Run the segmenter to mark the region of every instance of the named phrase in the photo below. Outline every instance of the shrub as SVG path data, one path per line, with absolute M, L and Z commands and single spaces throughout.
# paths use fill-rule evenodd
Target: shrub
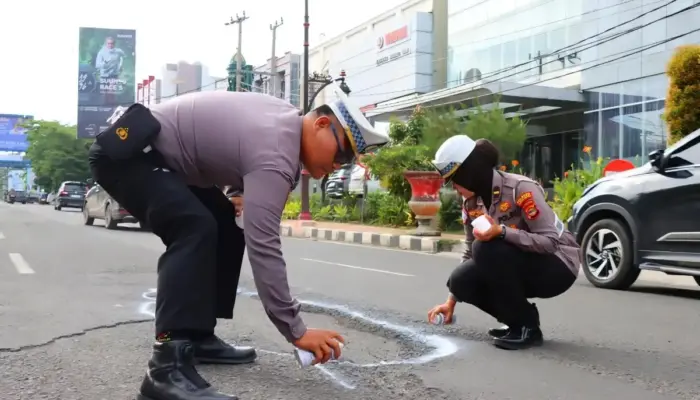
M 350 212 L 347 206 L 342 204 L 338 204 L 333 206 L 332 213 L 333 220 L 339 222 L 345 222 L 349 221 L 350 217 Z
M 460 201 L 460 196 L 442 195 L 440 199 L 441 201 L 441 206 L 438 213 L 439 219 L 439 227 L 441 231 L 452 231 L 462 229 L 462 213 Z
M 572 164 L 572 169 L 566 171 L 563 178 L 556 177 L 553 182 L 554 199 L 548 202 L 556 214 L 562 221 L 566 221 L 572 214 L 573 205 L 580 199 L 585 189 L 603 176 L 604 160 L 600 157 L 593 161 L 591 157 L 591 146 L 585 146 L 583 150 L 588 159 L 587 161 L 582 160 L 583 167 L 576 170 Z
M 394 226 L 404 226 L 412 223 L 413 219 L 410 210 L 406 201 L 400 197 L 387 193 L 379 198 L 379 202 L 377 210 L 377 214 L 376 223 L 381 225 Z
M 667 66 L 667 75 L 671 78 L 666 100 L 664 118 L 668 125 L 668 144 L 670 145 L 700 128 L 700 45 L 679 46 Z
M 298 200 L 291 200 L 286 203 L 283 212 L 283 216 L 282 214 L 283 219 L 297 219 L 301 211 L 301 202 Z

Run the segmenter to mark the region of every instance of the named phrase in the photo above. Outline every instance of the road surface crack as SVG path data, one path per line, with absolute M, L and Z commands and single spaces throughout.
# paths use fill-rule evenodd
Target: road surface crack
M 0 353 L 13 353 L 44 347 L 63 339 L 68 339 L 85 335 L 90 332 L 101 330 L 111 329 L 123 326 L 139 324 L 147 322 L 152 322 L 154 318 L 143 318 L 141 319 L 135 319 L 117 322 L 116 323 L 100 325 L 87 328 L 77 332 L 65 334 L 53 337 L 47 341 L 41 343 L 9 348 L 0 348 Z

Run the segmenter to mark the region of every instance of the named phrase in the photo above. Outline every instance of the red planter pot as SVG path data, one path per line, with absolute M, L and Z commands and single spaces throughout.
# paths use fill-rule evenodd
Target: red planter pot
M 416 216 L 418 226 L 416 230 L 413 234 L 419 236 L 440 236 L 439 230 L 435 229 L 433 223 L 439 211 L 441 205 L 440 196 L 440 190 L 443 185 L 443 179 L 437 171 L 406 171 L 404 176 L 411 186 L 412 192 L 412 196 L 408 204 L 410 208 Z

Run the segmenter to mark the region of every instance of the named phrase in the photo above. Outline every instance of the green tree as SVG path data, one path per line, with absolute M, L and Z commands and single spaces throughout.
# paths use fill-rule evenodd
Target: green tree
M 700 128 L 700 45 L 679 46 L 667 66 L 667 74 L 670 79 L 670 83 L 665 104 L 666 110 L 664 117 L 668 125 L 668 144 L 671 145 L 691 133 Z
M 91 141 L 84 139 L 77 139 L 75 126 L 63 125 L 57 122 L 49 121 L 33 120 L 27 132 L 28 149 L 25 157 L 31 161 L 33 170 L 35 174 L 35 184 L 49 191 L 56 190 L 62 181 L 69 180 L 83 181 L 90 177 L 90 172 L 88 164 L 88 151 Z
M 497 106 L 498 102 L 495 107 L 485 110 L 479 105 L 476 110 L 468 115 L 468 121 L 464 126 L 463 133 L 475 140 L 483 138 L 491 141 L 499 148 L 501 156 L 501 163 L 508 166 L 512 160 L 517 159 L 522 149 L 526 139 L 526 123 L 517 117 L 506 118 L 503 109 Z

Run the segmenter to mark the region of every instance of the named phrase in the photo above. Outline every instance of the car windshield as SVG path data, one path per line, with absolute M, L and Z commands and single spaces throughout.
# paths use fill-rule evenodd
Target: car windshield
M 69 192 L 85 192 L 87 188 L 86 189 L 86 185 L 82 184 L 74 183 L 70 183 L 72 184 L 65 184 L 64 187 L 64 191 Z

